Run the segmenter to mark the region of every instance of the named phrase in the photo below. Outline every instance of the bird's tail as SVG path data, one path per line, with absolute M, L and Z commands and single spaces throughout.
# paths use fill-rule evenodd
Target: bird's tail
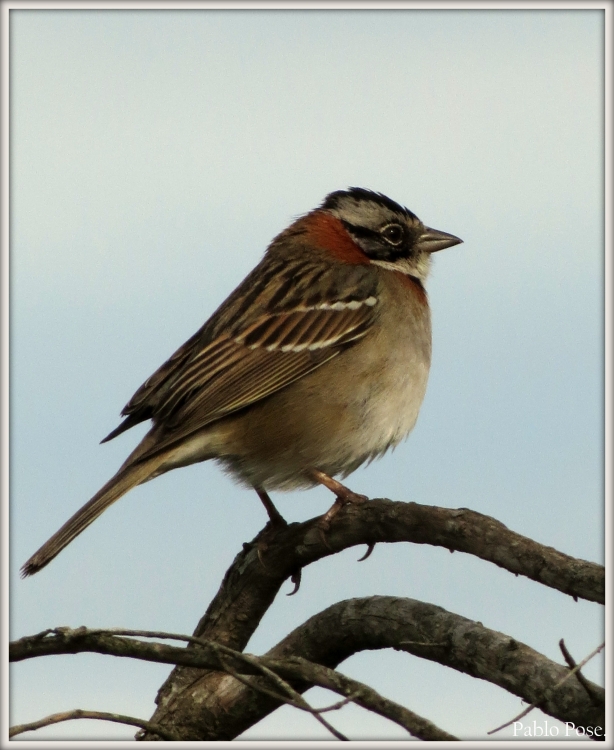
M 21 568 L 22 577 L 33 575 L 42 569 L 54 558 L 76 537 L 111 505 L 133 487 L 151 478 L 165 458 L 165 455 L 156 455 L 147 460 L 122 466 L 118 472 L 41 547 Z

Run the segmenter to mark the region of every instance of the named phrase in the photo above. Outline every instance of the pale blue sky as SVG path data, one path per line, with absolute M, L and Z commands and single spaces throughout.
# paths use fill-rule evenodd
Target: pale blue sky
M 117 424 L 119 411 L 142 381 L 196 330 L 259 259 L 268 243 L 293 217 L 314 207 L 332 190 L 354 185 L 380 190 L 417 213 L 427 224 L 462 237 L 464 244 L 437 255 L 428 287 L 433 311 L 434 356 L 427 396 L 414 434 L 392 454 L 351 476 L 347 483 L 361 493 L 452 507 L 465 506 L 494 516 L 513 529 L 574 556 L 603 560 L 603 82 L 602 11 L 21 11 L 11 11 L 11 622 L 13 638 L 58 625 L 121 626 L 191 633 L 235 554 L 266 521 L 256 494 L 236 487 L 212 463 L 175 471 L 129 493 L 33 579 L 18 580 L 18 566 L 113 474 L 144 430 L 140 427 L 101 447 L 97 442 Z M 424 599 L 507 633 L 558 660 L 561 636 L 579 660 L 602 640 L 602 611 L 466 556 L 410 545 L 382 545 L 360 566 L 356 549 L 307 568 L 299 595 L 276 600 L 248 648 L 259 654 L 303 620 L 339 599 L 385 593 Z M 169 669 L 90 656 L 22 662 L 11 670 L 13 724 L 73 706 L 150 717 L 156 690 Z M 340 667 L 457 735 L 474 739 L 521 711 L 520 702 L 496 688 L 404 654 L 361 654 Z M 326 737 L 314 720 L 284 708 L 248 733 L 252 737 Z M 355 738 L 405 738 L 400 729 L 351 707 L 333 718 L 336 726 Z M 285 518 L 298 521 L 325 511 L 332 499 L 324 490 L 273 496 Z M 79 723 L 30 737 L 132 737 L 131 728 Z M 600 681 L 601 667 L 593 663 L 585 672 Z

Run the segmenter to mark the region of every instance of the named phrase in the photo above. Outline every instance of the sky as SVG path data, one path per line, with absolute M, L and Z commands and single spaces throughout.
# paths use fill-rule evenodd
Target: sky
M 568 554 L 600 563 L 604 559 L 603 404 L 603 12 L 598 10 L 196 11 L 100 11 L 12 10 L 10 21 L 10 626 L 12 639 L 60 625 L 135 628 L 192 633 L 237 551 L 263 527 L 266 517 L 255 493 L 235 485 L 212 462 L 184 468 L 135 489 L 113 506 L 37 576 L 22 581 L 17 572 L 26 559 L 113 474 L 146 430 L 144 424 L 101 446 L 133 392 L 174 350 L 195 332 L 261 257 L 272 237 L 334 190 L 355 185 L 381 191 L 417 214 L 428 225 L 459 236 L 465 243 L 437 254 L 427 286 L 433 315 L 433 358 L 428 390 L 415 430 L 395 451 L 348 477 L 349 487 L 367 495 L 455 508 L 466 507 L 493 516 L 515 531 Z M 300 592 L 288 600 L 285 586 L 246 648 L 260 654 L 309 617 L 342 599 L 382 594 L 426 600 L 508 634 L 561 663 L 560 637 L 578 661 L 603 641 L 603 609 L 512 575 L 476 558 L 425 545 L 378 545 L 368 561 L 356 563 L 363 550 L 351 549 L 306 568 Z M 76 707 L 149 717 L 168 667 L 90 655 L 19 662 L 10 671 L 12 725 Z M 498 688 L 406 654 L 385 651 L 357 654 L 338 668 L 464 739 L 477 739 L 523 710 L 519 700 Z M 248 731 L 245 739 L 327 739 L 329 734 L 313 719 L 285 706 Z M 330 720 L 353 739 L 407 739 L 400 727 L 349 706 Z M 81 721 L 22 736 L 26 739 L 133 738 L 132 728 Z M 306 520 L 331 506 L 330 492 L 319 489 L 272 496 L 288 521 Z M 596 659 L 583 670 L 589 678 L 603 684 L 603 663 Z M 332 702 L 330 695 L 316 689 L 306 695 L 316 706 Z

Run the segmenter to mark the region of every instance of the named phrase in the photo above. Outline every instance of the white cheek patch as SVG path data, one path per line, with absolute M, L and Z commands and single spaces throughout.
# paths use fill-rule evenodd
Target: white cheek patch
M 430 270 L 431 261 L 429 255 L 424 255 L 417 259 L 412 260 L 405 258 L 392 262 L 380 260 L 371 260 L 371 263 L 387 270 L 400 272 L 406 275 L 417 277 L 423 283 L 425 282 Z

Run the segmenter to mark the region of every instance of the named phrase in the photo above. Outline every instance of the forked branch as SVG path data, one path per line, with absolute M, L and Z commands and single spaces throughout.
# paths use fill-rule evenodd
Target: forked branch
M 285 701 L 318 714 L 296 697 L 313 685 L 321 685 L 402 725 L 415 736 L 430 740 L 452 737 L 401 706 L 386 701 L 369 687 L 353 683 L 333 669 L 355 651 L 391 647 L 440 663 L 502 687 L 553 716 L 580 725 L 603 724 L 603 691 L 596 684 L 587 691 L 578 680 L 561 681 L 568 670 L 511 638 L 435 606 L 407 599 L 376 597 L 340 602 L 307 621 L 263 657 L 248 657 L 242 651 L 286 579 L 300 581 L 300 571 L 314 561 L 356 545 L 367 545 L 370 550 L 379 542 L 409 542 L 434 545 L 470 554 L 575 597 L 597 602 L 604 601 L 604 569 L 599 565 L 574 558 L 515 533 L 493 518 L 465 509 L 455 510 L 380 499 L 341 508 L 324 537 L 316 519 L 274 530 L 266 528 L 249 544 L 245 544 L 227 572 L 219 590 L 192 636 L 183 636 L 188 648 L 136 641 L 114 632 L 56 629 L 13 643 L 10 657 L 16 660 L 53 653 L 99 652 L 177 665 L 159 692 L 152 724 L 185 740 L 231 740 Z M 269 670 L 289 687 L 273 690 Z M 160 739 L 161 733 L 144 730 L 139 739 Z
M 145 631 L 100 631 L 61 629 L 26 638 L 11 645 L 11 659 L 16 660 L 47 654 L 94 652 L 185 665 L 194 675 L 192 687 L 175 702 L 169 702 L 167 712 L 158 711 L 154 724 L 187 739 L 228 739 L 235 737 L 286 701 L 282 689 L 263 678 L 263 670 L 270 670 L 300 694 L 313 685 L 324 687 L 398 723 L 415 736 L 425 739 L 452 739 L 450 735 L 405 708 L 383 698 L 371 688 L 348 678 L 333 669 L 342 661 L 360 650 L 392 648 L 428 659 L 498 685 L 529 703 L 539 702 L 541 710 L 558 719 L 584 726 L 604 725 L 604 690 L 590 682 L 590 694 L 576 680 L 565 680 L 569 670 L 510 637 L 434 605 L 403 598 L 376 596 L 337 603 L 303 623 L 263 657 L 253 657 L 200 638 Z M 133 640 L 129 635 L 164 638 L 172 637 L 191 642 L 192 647 L 184 648 Z M 185 732 L 185 710 L 198 699 L 201 709 L 191 717 L 189 734 Z M 216 691 L 203 692 L 215 675 Z M 237 675 L 255 675 L 247 685 Z

